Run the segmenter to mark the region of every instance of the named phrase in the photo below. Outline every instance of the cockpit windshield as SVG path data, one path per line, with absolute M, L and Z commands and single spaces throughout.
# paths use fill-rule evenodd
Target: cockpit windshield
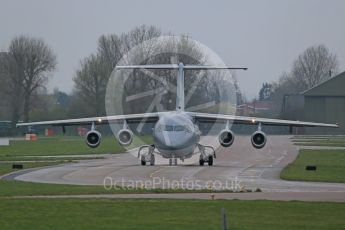
M 160 125 L 157 129 L 157 131 L 161 132 L 162 131 L 174 131 L 179 132 L 183 131 L 188 132 L 192 132 L 191 127 L 190 127 L 186 125 Z
M 174 127 L 170 125 L 164 125 L 163 128 L 164 131 L 173 131 L 173 129 Z
M 186 130 L 186 126 L 178 125 L 176 126 L 174 126 L 174 131 L 185 131 Z

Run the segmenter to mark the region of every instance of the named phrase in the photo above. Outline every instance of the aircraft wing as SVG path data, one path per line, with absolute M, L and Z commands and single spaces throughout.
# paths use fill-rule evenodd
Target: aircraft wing
M 44 125 L 61 126 L 84 125 L 90 125 L 94 123 L 96 125 L 114 123 L 122 123 L 125 121 L 128 123 L 138 123 L 142 121 L 149 122 L 156 122 L 161 114 L 166 113 L 164 112 L 158 112 L 154 113 L 145 113 L 137 114 L 119 115 L 109 116 L 97 117 L 83 118 L 73 119 L 61 120 L 45 121 L 25 123 L 19 123 L 16 125 L 17 127 L 26 126 Z
M 312 122 L 296 121 L 289 120 L 271 119 L 267 118 L 249 117 L 244 116 L 224 115 L 219 114 L 201 113 L 190 113 L 197 121 L 202 122 L 216 122 L 218 121 L 223 122 L 228 121 L 239 124 L 243 124 L 256 125 L 260 123 L 263 125 L 275 125 L 279 126 L 302 127 L 322 127 L 337 128 L 340 126 L 337 124 L 332 124 Z
M 119 115 L 99 117 L 82 118 L 74 119 L 61 120 L 45 121 L 25 123 L 18 123 L 16 127 L 26 126 L 45 125 L 60 126 L 83 125 L 90 125 L 94 123 L 96 125 L 112 123 L 122 123 L 125 121 L 128 123 L 151 122 L 156 122 L 159 118 L 160 115 L 170 112 L 157 112 L 155 113 L 145 113 L 137 114 Z M 300 127 L 322 127 L 337 128 L 340 126 L 337 124 L 329 124 L 323 123 L 309 122 L 286 120 L 263 118 L 251 117 L 228 115 L 216 114 L 187 112 L 199 122 L 221 122 L 232 121 L 233 123 L 254 125 L 260 123 L 263 125 L 293 126 Z

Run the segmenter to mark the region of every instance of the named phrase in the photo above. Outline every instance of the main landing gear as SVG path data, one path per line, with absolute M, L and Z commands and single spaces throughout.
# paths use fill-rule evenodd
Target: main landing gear
M 138 159 L 139 157 L 141 161 L 141 165 L 146 165 L 146 163 L 148 163 L 152 166 L 156 165 L 155 164 L 155 159 L 154 152 L 155 146 L 153 145 L 143 145 L 145 146 L 141 146 L 138 151 Z
M 214 158 L 216 158 L 216 156 L 214 148 L 211 146 L 206 146 L 199 144 L 197 146 L 200 152 L 199 165 L 202 166 L 207 162 L 209 166 L 212 166 L 214 161 Z
M 171 158 L 170 157 L 169 162 L 170 167 L 173 163 L 174 161 L 174 165 L 177 165 L 177 158 Z

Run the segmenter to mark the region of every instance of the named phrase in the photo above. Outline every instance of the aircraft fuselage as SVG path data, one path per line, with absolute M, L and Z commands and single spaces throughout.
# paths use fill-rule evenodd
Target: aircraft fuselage
M 182 112 L 167 114 L 161 116 L 155 125 L 153 134 L 155 147 L 156 147 L 164 158 L 178 158 L 183 159 L 188 158 L 192 156 L 197 144 L 200 139 L 200 132 L 198 127 L 193 121 L 192 117 L 186 113 Z

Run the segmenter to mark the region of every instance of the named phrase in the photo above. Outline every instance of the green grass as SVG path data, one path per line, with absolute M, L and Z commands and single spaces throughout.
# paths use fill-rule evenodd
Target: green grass
M 338 182 L 345 183 L 345 150 L 310 150 L 302 149 L 299 154 L 295 161 L 287 166 L 281 173 L 281 178 L 287 180 L 315 181 L 324 182 Z M 317 165 L 317 171 L 306 171 L 305 168 L 308 165 Z
M 278 202 L 272 201 L 230 201 L 172 200 L 120 200 L 98 199 L 0 199 L 0 206 L 1 214 L 0 223 L 1 229 L 128 229 L 163 229 L 167 230 L 176 229 L 203 230 L 221 229 L 221 211 L 223 207 L 227 210 L 230 229 L 263 229 L 267 230 L 304 229 L 344 229 L 345 223 L 345 205 L 338 203 Z
M 295 135 L 297 136 L 293 136 L 292 138 L 297 139 L 315 139 L 322 138 L 320 139 L 327 138 L 343 138 L 344 140 L 345 136 L 345 135 Z
M 91 186 L 73 185 L 55 184 L 37 183 L 17 181 L 13 180 L 9 181 L 4 180 L 0 180 L 0 197 L 9 196 L 21 196 L 44 195 L 71 195 L 94 194 L 109 194 L 117 192 L 117 190 L 113 189 L 109 191 L 103 188 L 103 186 Z
M 291 139 L 295 145 L 302 146 L 321 146 L 340 147 L 345 147 L 345 137 L 343 136 L 338 136 L 327 135 L 323 136 L 295 136 L 291 138 Z
M 333 147 L 345 147 L 345 142 L 341 143 L 337 142 L 321 142 L 317 141 L 315 142 L 295 142 L 294 144 L 298 146 L 316 146 Z
M 158 188 L 154 189 L 136 188 L 138 189 L 132 188 L 116 187 L 109 190 L 105 189 L 103 186 L 91 185 L 77 185 L 57 184 L 37 183 L 27 182 L 12 180 L 0 180 L 0 197 L 26 196 L 47 195 L 81 195 L 104 194 L 111 194 L 144 193 L 188 193 L 199 192 L 201 193 L 232 192 L 227 190 L 218 190 L 214 191 L 209 189 L 198 190 L 176 189 L 162 189 Z M 260 192 L 258 191 L 246 190 L 245 192 Z
M 104 159 L 104 157 L 100 155 L 101 156 L 91 156 L 93 155 L 87 156 L 74 156 L 70 155 L 72 156 L 58 156 L 54 157 L 36 156 L 6 156 L 0 157 L 0 163 L 7 162 L 14 162 L 41 161 L 74 161 L 83 160 L 100 159 Z
M 85 143 L 84 139 L 80 137 L 53 137 L 49 138 L 40 138 L 36 141 L 11 141 L 9 146 L 0 146 L 0 160 L 6 160 L 14 158 L 12 157 L 31 156 L 43 156 L 66 155 L 94 154 L 120 153 L 126 151 L 123 147 L 118 144 L 114 137 L 103 137 L 101 145 L 97 148 L 93 149 L 88 147 Z M 150 143 L 152 137 L 144 136 L 139 138 L 141 139 L 135 138 L 131 147 L 134 147 L 144 143 L 140 140 Z
M 316 142 L 325 143 L 329 142 L 336 143 L 345 143 L 345 139 L 341 138 L 336 139 L 326 138 L 321 138 L 323 139 L 319 138 L 321 139 L 292 139 L 292 141 L 296 143 L 301 142 Z

